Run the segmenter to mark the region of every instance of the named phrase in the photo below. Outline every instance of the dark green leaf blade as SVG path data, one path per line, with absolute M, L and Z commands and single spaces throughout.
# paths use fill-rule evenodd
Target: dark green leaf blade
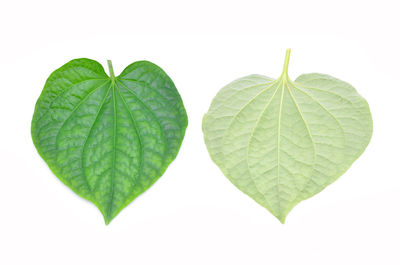
M 187 115 L 179 94 L 172 81 L 162 69 L 152 63 L 144 61 L 134 63 L 127 67 L 118 77 L 114 77 L 112 67 L 110 71 L 112 77 L 108 77 L 101 65 L 95 61 L 87 59 L 77 59 L 71 61 L 52 73 L 47 81 L 42 93 L 37 102 L 32 122 L 32 139 L 39 153 L 57 177 L 77 194 L 95 204 L 101 211 L 107 224 L 125 207 L 134 199 L 146 190 L 161 176 L 177 154 L 183 139 L 187 125 Z

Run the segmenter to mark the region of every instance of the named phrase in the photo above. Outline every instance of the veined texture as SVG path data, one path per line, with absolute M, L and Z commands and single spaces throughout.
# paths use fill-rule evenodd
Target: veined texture
M 129 66 L 116 78 L 109 60 L 110 78 L 105 72 L 103 68 L 98 62 L 87 59 L 77 59 L 71 61 L 52 73 L 48 79 L 36 105 L 32 123 L 32 139 L 39 153 L 57 177 L 77 194 L 94 203 L 101 211 L 107 224 L 126 206 L 135 198 L 146 190 L 161 176 L 177 154 L 184 136 L 187 125 L 187 116 L 180 96 L 172 81 L 162 69 L 147 61 L 135 62 Z
M 211 157 L 231 182 L 241 190 L 267 209 L 283 223 L 288 213 L 297 203 L 314 195 L 339 178 L 364 151 L 370 140 L 372 133 L 372 119 L 367 103 L 350 84 L 330 76 L 321 74 L 306 74 L 299 77 L 293 82 L 288 76 L 288 65 L 290 50 L 288 50 L 282 75 L 276 80 L 260 75 L 252 75 L 241 78 L 227 85 L 218 92 L 203 120 L 204 139 Z

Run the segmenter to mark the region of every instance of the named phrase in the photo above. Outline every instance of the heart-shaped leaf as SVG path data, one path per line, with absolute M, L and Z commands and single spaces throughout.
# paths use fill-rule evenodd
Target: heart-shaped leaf
M 341 176 L 362 153 L 368 144 L 372 134 L 372 120 L 368 104 L 351 85 L 328 75 L 318 74 L 306 74 L 299 77 L 293 82 L 288 76 L 288 64 L 290 52 L 288 49 L 282 75 L 276 80 L 260 75 L 252 75 L 241 78 L 227 85 L 218 92 L 203 120 L 203 129 L 205 142 L 211 157 L 231 182 L 241 190 L 267 209 L 283 223 L 289 211 L 298 203 L 318 193 Z
M 187 116 L 181 98 L 172 81 L 163 70 L 154 64 L 146 61 L 135 62 L 128 67 L 116 78 L 109 60 L 110 78 L 105 72 L 103 68 L 98 62 L 87 59 L 77 59 L 69 62 L 51 74 L 36 104 L 31 131 L 33 141 L 39 153 L 56 176 L 76 193 L 82 197 L 94 203 L 102 213 L 107 224 L 126 206 L 134 199 L 150 187 L 164 172 L 177 155 L 187 127 Z

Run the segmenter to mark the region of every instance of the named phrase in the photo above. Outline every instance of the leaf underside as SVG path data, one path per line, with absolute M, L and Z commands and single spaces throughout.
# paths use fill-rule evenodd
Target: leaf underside
M 163 173 L 176 156 L 182 142 L 187 125 L 187 116 L 180 96 L 172 81 L 162 69 L 148 61 L 139 61 L 128 66 L 118 77 L 108 76 L 98 62 L 88 59 L 77 59 L 69 62 L 51 74 L 36 104 L 31 127 L 32 139 L 40 155 L 58 178 L 80 196 L 94 203 L 102 213 L 107 224 L 125 207 L 139 195 L 149 188 Z
M 205 142 L 211 157 L 231 182 L 242 191 L 268 210 L 283 223 L 290 210 L 298 203 L 318 193 L 341 176 L 362 153 L 368 144 L 372 134 L 372 120 L 368 104 L 351 85 L 340 80 L 327 75 L 313 73 L 301 75 L 294 82 L 289 79 L 286 68 L 281 77 L 275 80 L 261 75 L 252 75 L 241 78 L 222 88 L 213 100 L 208 112 L 203 119 L 203 129 Z

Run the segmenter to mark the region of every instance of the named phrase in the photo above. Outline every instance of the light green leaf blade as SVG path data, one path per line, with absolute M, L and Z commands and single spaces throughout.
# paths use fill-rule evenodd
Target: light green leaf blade
M 252 75 L 238 79 L 221 89 L 213 100 L 208 112 L 203 119 L 203 130 L 205 142 L 211 157 L 230 181 L 242 191 L 268 210 L 283 223 L 290 210 L 298 203 L 318 193 L 341 176 L 362 153 L 367 146 L 372 135 L 372 120 L 368 104 L 350 84 L 327 75 L 317 74 L 306 74 L 299 77 L 293 82 L 288 76 L 288 65 L 290 50 L 288 50 L 282 75 L 276 80 L 258 75 Z
M 69 62 L 51 74 L 36 104 L 31 130 L 33 141 L 40 155 L 58 178 L 80 196 L 94 203 L 102 213 L 107 224 L 125 207 L 139 195 L 149 188 L 164 172 L 170 163 L 175 159 L 183 139 L 187 125 L 187 115 L 180 96 L 172 81 L 162 69 L 148 61 L 138 61 L 129 66 L 116 78 L 109 60 L 110 78 L 105 72 L 103 68 L 98 62 L 87 59 L 77 59 Z

